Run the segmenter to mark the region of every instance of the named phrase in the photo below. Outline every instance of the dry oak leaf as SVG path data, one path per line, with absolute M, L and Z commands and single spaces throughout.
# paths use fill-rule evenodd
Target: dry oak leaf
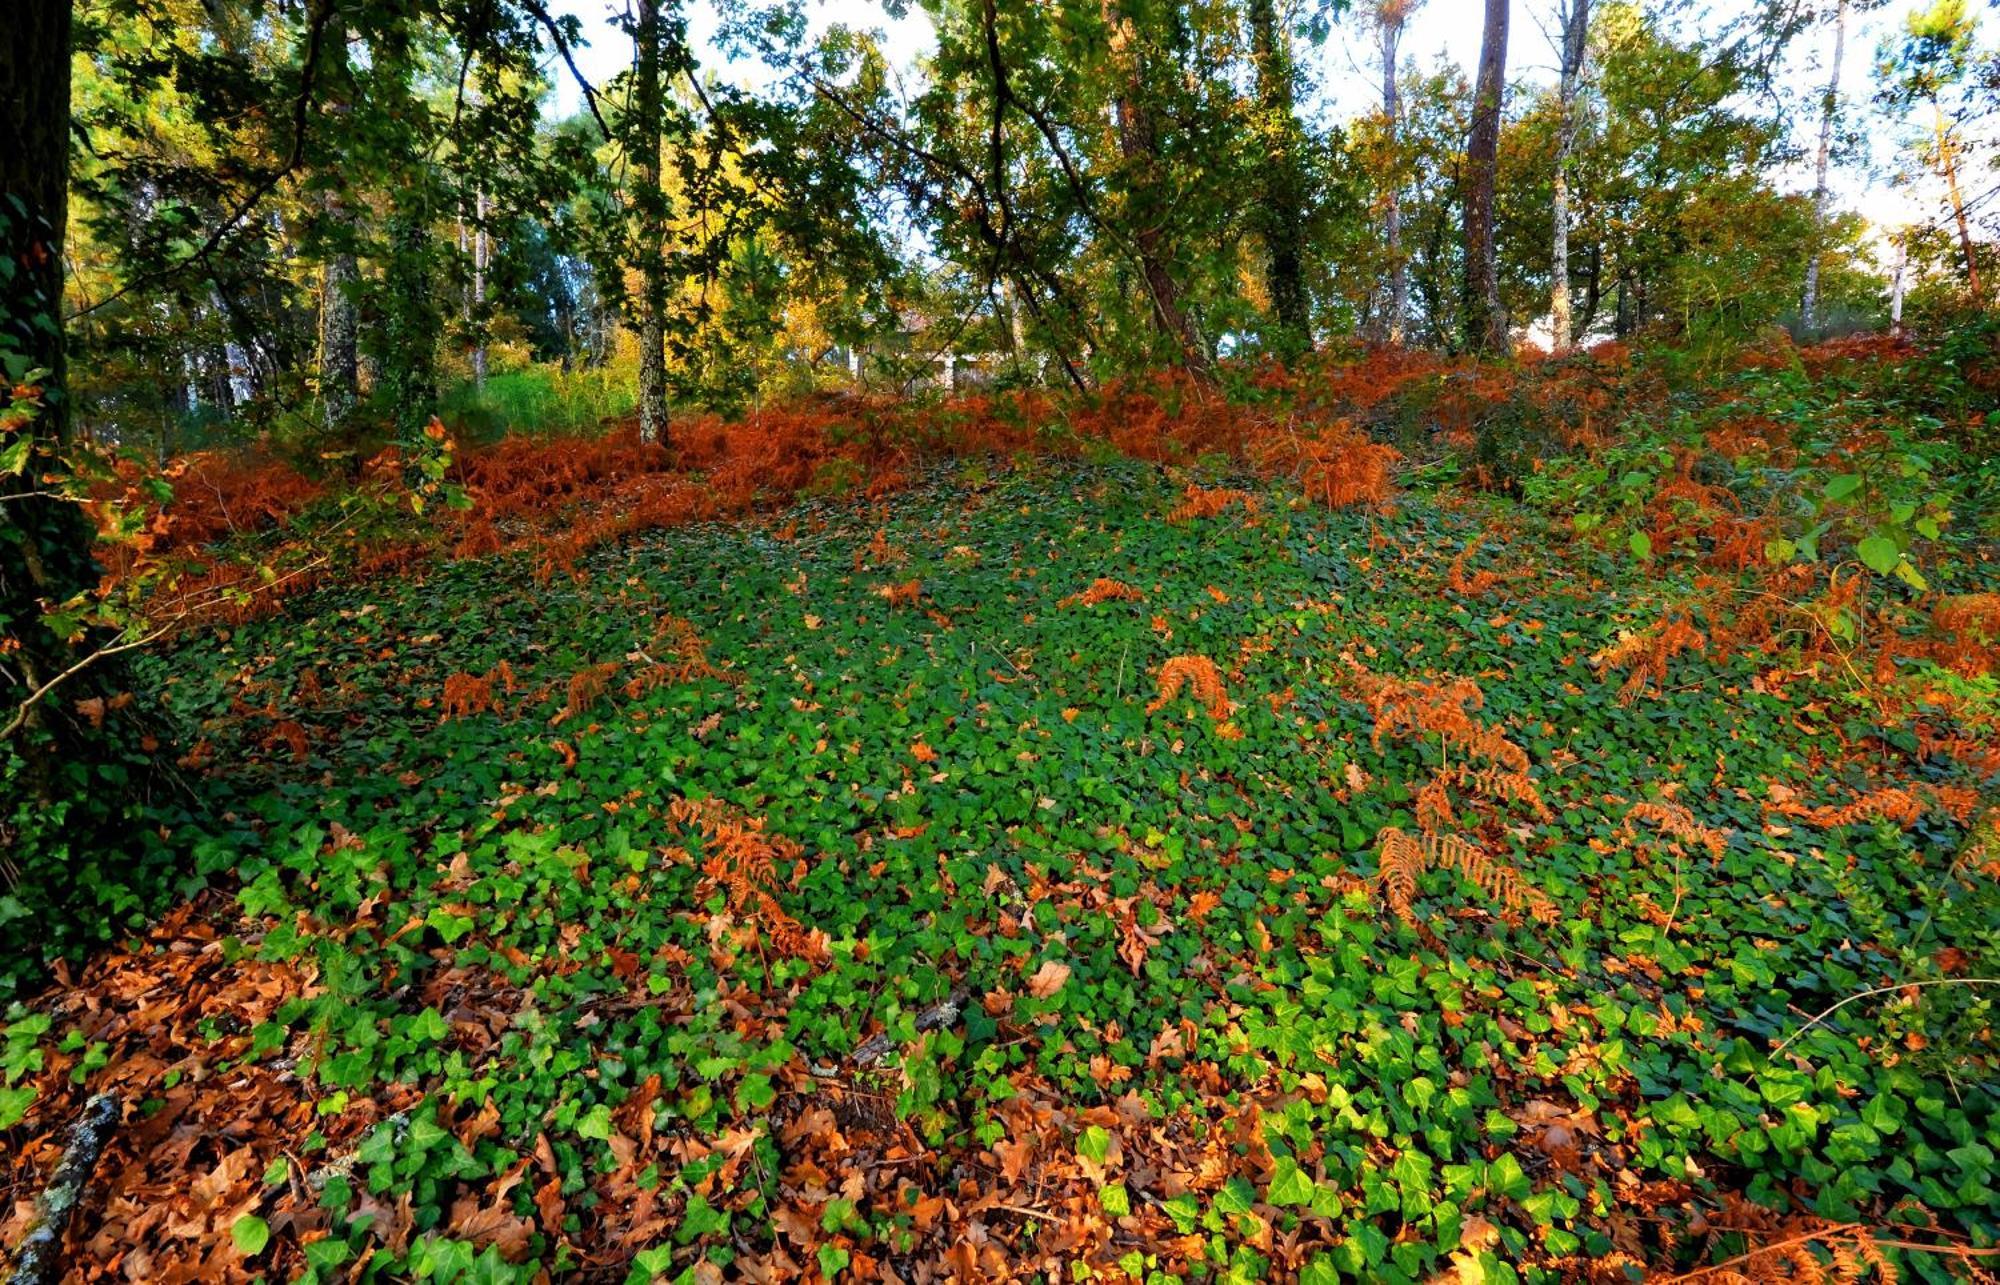
M 1071 974 L 1071 968 L 1067 964 L 1052 960 L 1044 962 L 1028 983 L 1029 993 L 1036 998 L 1048 998 L 1062 988 Z

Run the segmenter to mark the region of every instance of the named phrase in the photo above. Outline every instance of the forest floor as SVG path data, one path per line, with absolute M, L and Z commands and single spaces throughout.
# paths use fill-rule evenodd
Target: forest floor
M 1876 716 L 1831 660 L 1778 661 L 1671 628 L 1689 586 L 1630 558 L 1563 539 L 1505 500 L 1407 494 L 1386 509 L 1309 507 L 1286 487 L 1113 463 L 959 467 L 877 505 L 810 503 L 765 520 L 648 533 L 586 553 L 570 577 L 504 554 L 312 593 L 277 617 L 194 636 L 145 664 L 200 741 L 188 771 L 232 824 L 199 854 L 216 882 L 129 946 L 100 954 L 6 1036 L 6 1121 L 37 1137 L 0 1174 L 23 1204 L 87 1094 L 112 1089 L 132 1103 L 75 1228 L 83 1273 L 155 1281 L 306 1277 L 458 1280 L 1112 1278 L 1627 1279 L 1628 1268 L 1894 1255 L 1908 1278 L 1962 1276 L 1978 1258 L 1928 1253 L 1991 1245 L 2000 1216 L 1992 1087 L 1952 1076 L 1949 1023 L 1985 1021 L 1958 986 L 1867 997 L 1814 1020 L 1903 961 L 1995 933 L 1966 838 L 1976 801 L 1918 764 L 1833 757 Z

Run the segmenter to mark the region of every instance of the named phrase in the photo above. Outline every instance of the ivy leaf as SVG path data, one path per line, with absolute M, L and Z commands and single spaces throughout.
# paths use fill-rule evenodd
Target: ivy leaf
M 1280 1157 L 1276 1163 L 1276 1168 L 1269 1186 L 1268 1199 L 1269 1203 L 1280 1206 L 1309 1204 L 1313 1197 L 1315 1185 L 1311 1177 L 1304 1172 L 1292 1157 Z
M 1864 479 L 1860 474 L 1842 474 L 1830 479 L 1823 490 L 1828 501 L 1841 501 L 1852 495 L 1862 487 Z
M 36 1098 L 38 1090 L 31 1084 L 13 1088 L 0 1088 L 0 1129 L 10 1128 L 24 1118 L 29 1107 Z
M 246 1258 L 255 1256 L 265 1250 L 270 1238 L 270 1230 L 265 1220 L 255 1215 L 244 1215 L 236 1220 L 231 1229 L 232 1239 L 238 1251 Z
M 1634 531 L 1628 541 L 1628 546 L 1634 557 L 1642 561 L 1650 560 L 1653 553 L 1652 543 L 1647 533 L 1642 531 Z
M 1532 1184 L 1516 1157 L 1511 1152 L 1502 1154 L 1487 1167 L 1487 1186 L 1495 1193 L 1508 1199 L 1519 1201 L 1526 1198 L 1532 1189 Z
M 426 924 L 438 933 L 446 944 L 454 943 L 468 933 L 475 924 L 472 918 L 455 914 L 442 907 L 437 907 L 430 911 L 426 919 Z
M 612 1134 L 611 1112 L 608 1106 L 600 1103 L 589 1110 L 578 1122 L 576 1127 L 578 1135 L 583 1138 L 608 1142 Z

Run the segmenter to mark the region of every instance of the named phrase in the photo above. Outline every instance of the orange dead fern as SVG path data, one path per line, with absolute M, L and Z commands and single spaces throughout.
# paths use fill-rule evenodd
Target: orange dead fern
M 1387 505 L 1393 492 L 1393 467 L 1403 457 L 1395 448 L 1373 441 L 1350 422 L 1343 419 L 1309 434 L 1287 434 L 1273 437 L 1255 448 L 1260 466 L 1267 471 L 1295 475 L 1306 495 L 1332 509 L 1362 504 Z
M 704 839 L 706 854 L 701 867 L 709 889 L 723 891 L 733 914 L 760 929 L 776 953 L 815 963 L 824 963 L 829 956 L 824 933 L 806 928 L 781 908 L 771 890 L 778 885 L 778 866 L 790 865 L 793 884 L 804 875 L 803 849 L 791 839 L 765 833 L 763 820 L 741 817 L 715 799 L 697 800 L 678 798 L 670 802 L 667 815 L 675 825 L 697 831 Z
M 1827 829 L 1850 825 L 1869 820 L 1884 820 L 1906 828 L 1919 821 L 1927 810 L 1934 808 L 1962 822 L 1969 817 L 1979 798 L 1975 792 L 1958 787 L 1914 785 L 1878 787 L 1857 796 L 1846 804 L 1809 806 L 1788 797 L 1775 799 L 1769 806 L 1770 811 L 1800 820 L 1816 828 Z
M 1685 612 L 1671 616 L 1651 628 L 1636 632 L 1623 632 L 1618 640 L 1593 655 L 1590 662 L 1602 672 L 1615 668 L 1631 668 L 1620 690 L 1620 704 L 1631 704 L 1643 694 L 1650 682 L 1665 687 L 1667 664 L 1676 655 L 1685 650 L 1706 651 L 1707 639 L 1693 624 Z
M 1059 601 L 1058 608 L 1065 608 L 1073 606 L 1094 606 L 1107 601 L 1143 601 L 1144 594 L 1135 587 L 1112 578 L 1099 577 L 1083 590 L 1065 597 Z
M 1247 515 L 1254 516 L 1258 510 L 1258 500 L 1254 495 L 1237 488 L 1206 488 L 1190 483 L 1184 490 L 1182 503 L 1169 512 L 1167 519 L 1170 523 L 1177 524 L 1217 516 L 1232 505 L 1240 504 Z
M 1665 835 L 1692 845 L 1699 845 L 1709 852 L 1713 860 L 1720 861 L 1726 851 L 1728 837 L 1726 831 L 1701 825 L 1685 807 L 1671 802 L 1642 801 L 1633 804 L 1626 813 L 1619 833 L 1628 839 L 1635 836 L 1637 822 L 1649 822 Z
M 1526 911 L 1541 923 L 1554 922 L 1558 913 L 1553 901 L 1523 881 L 1516 869 L 1503 862 L 1496 862 L 1477 846 L 1457 836 L 1435 834 L 1411 835 L 1396 827 L 1387 827 L 1378 833 L 1378 887 L 1386 904 L 1404 922 L 1413 926 L 1418 922 L 1413 905 L 1419 876 L 1427 869 L 1454 869 L 1509 910 Z
M 441 722 L 482 712 L 497 711 L 498 701 L 495 692 L 496 683 L 508 695 L 514 694 L 517 683 L 509 662 L 503 659 L 482 676 L 461 672 L 446 676 L 441 701 Z
M 628 699 L 636 699 L 662 686 L 687 684 L 706 678 L 739 685 L 743 680 L 741 673 L 716 668 L 708 659 L 706 642 L 692 623 L 680 617 L 668 614 L 656 620 L 651 647 L 637 651 L 636 657 L 647 666 L 624 685 L 623 690 Z M 653 651 L 662 652 L 668 659 L 655 658 Z
M 1178 698 L 1187 689 L 1202 704 L 1211 718 L 1219 723 L 1226 722 L 1231 712 L 1232 706 L 1221 674 L 1213 662 L 1202 655 L 1183 655 L 1170 658 L 1161 665 L 1158 675 L 1159 697 L 1145 708 L 1148 714 L 1156 713 Z
M 1468 561 L 1486 541 L 1488 533 L 1482 532 L 1463 547 L 1448 566 L 1445 585 L 1453 592 L 1468 597 L 1479 596 L 1505 579 L 1500 573 L 1482 569 L 1468 577 L 1465 572 Z
M 550 719 L 550 726 L 556 726 L 589 710 L 609 689 L 611 681 L 619 669 L 618 662 L 603 662 L 586 668 L 573 675 L 567 685 L 565 706 Z
M 911 605 L 918 600 L 922 592 L 921 581 L 914 578 L 904 582 L 887 584 L 876 587 L 874 591 L 876 595 L 884 599 L 891 607 Z
M 1484 694 L 1473 680 L 1460 678 L 1436 682 L 1418 679 L 1401 679 L 1375 674 L 1354 665 L 1348 683 L 1375 717 L 1372 742 L 1378 751 L 1386 737 L 1405 734 L 1417 737 L 1436 734 L 1444 741 L 1515 772 L 1525 772 L 1530 764 L 1525 751 L 1494 727 L 1471 718 L 1471 711 L 1483 708 Z
M 1457 822 L 1445 778 L 1441 775 L 1435 777 L 1420 789 L 1414 800 L 1414 812 L 1419 829 L 1426 835 L 1435 834 Z

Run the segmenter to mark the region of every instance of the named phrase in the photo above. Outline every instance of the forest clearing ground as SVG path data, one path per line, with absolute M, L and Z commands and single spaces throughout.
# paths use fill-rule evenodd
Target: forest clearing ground
M 237 828 L 201 841 L 204 873 L 238 877 L 170 915 L 141 947 L 93 960 L 41 1027 L 9 1032 L 10 1058 L 41 1057 L 10 1194 L 24 1201 L 61 1125 L 102 1086 L 147 1105 L 115 1140 L 76 1232 L 94 1269 L 166 1281 L 319 1271 L 530 1279 L 537 1269 L 787 1278 L 901 1264 L 906 1280 L 1055 1272 L 1076 1261 L 1137 1277 L 1194 1262 L 1225 1278 L 1418 1279 L 1467 1260 L 1558 1278 L 1669 1260 L 1727 1228 L 1770 1232 L 1787 1215 L 1883 1226 L 1920 1200 L 1940 1241 L 1990 1243 L 1996 1224 L 1993 1099 L 1937 1073 L 1907 1002 L 1853 1005 L 1767 1060 L 1814 1013 L 1959 930 L 1992 932 L 1991 899 L 1953 871 L 1972 800 L 1914 761 L 1862 781 L 1825 753 L 1853 717 L 1830 679 L 1744 654 L 1672 653 L 1629 703 L 1603 653 L 1666 618 L 1687 588 L 1623 557 L 1555 537 L 1506 502 L 1405 496 L 1390 510 L 1309 508 L 1268 482 L 1183 490 L 1180 474 L 1124 463 L 975 469 L 873 506 L 809 505 L 762 523 L 653 532 L 587 553 L 573 579 L 504 555 L 326 591 L 147 661 L 148 677 L 204 739 L 189 762 Z M 1911 787 L 1914 813 L 1818 827 L 1780 809 L 1846 803 L 1886 780 Z M 1432 833 L 1429 868 L 1378 869 L 1378 832 Z M 961 987 L 972 997 L 960 1021 L 919 1034 L 915 1019 Z M 852 1051 L 886 1029 L 901 1065 L 853 1071 Z

